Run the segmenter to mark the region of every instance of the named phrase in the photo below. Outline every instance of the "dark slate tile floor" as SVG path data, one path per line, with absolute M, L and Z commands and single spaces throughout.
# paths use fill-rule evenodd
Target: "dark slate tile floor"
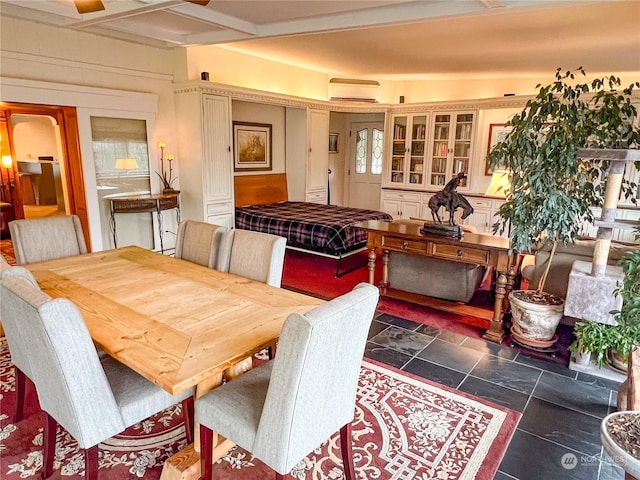
M 561 364 L 536 357 L 516 349 L 419 324 L 387 314 L 376 315 L 370 331 L 365 356 L 518 411 L 523 414 L 496 476 L 495 480 L 549 480 L 562 479 L 597 480 L 624 480 L 624 472 L 608 458 L 601 445 L 599 431 L 602 418 L 615 409 L 619 383 L 570 370 Z

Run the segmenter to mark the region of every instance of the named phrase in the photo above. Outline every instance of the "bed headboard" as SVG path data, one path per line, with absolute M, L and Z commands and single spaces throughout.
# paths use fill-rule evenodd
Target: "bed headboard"
M 234 190 L 235 206 L 239 207 L 253 205 L 274 203 L 288 201 L 286 173 L 278 174 L 244 175 L 234 177 Z

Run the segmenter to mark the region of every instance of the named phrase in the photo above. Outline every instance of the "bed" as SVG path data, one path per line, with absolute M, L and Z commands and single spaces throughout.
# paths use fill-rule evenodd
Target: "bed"
M 264 232 L 287 237 L 287 248 L 299 250 L 340 259 L 366 248 L 367 232 L 353 225 L 364 220 L 393 220 L 389 214 L 379 211 L 303 202 L 291 202 L 287 201 L 286 178 L 284 174 L 235 176 L 235 228 Z M 339 277 L 339 263 L 335 274 Z

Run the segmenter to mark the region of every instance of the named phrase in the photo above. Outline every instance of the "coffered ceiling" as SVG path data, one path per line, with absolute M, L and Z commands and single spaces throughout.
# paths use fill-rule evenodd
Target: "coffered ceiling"
M 640 0 L 609 1 L 505 0 L 435 0 L 413 1 L 392 0 L 294 1 L 245 0 L 222 1 L 156 0 L 101 0 L 105 10 L 79 14 L 73 0 L 0 0 L 0 16 L 20 18 L 163 48 L 216 44 L 271 59 L 318 70 L 335 76 L 393 78 L 551 74 L 558 67 L 569 69 L 584 65 L 588 73 L 640 72 Z

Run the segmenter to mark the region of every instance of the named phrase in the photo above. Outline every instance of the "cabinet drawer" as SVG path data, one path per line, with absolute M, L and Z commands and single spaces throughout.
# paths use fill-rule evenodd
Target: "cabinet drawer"
M 427 250 L 427 243 L 423 242 L 413 241 L 395 237 L 390 237 L 384 236 L 382 239 L 382 248 L 387 248 L 392 250 L 396 250 L 410 252 L 420 253 L 425 254 Z
M 305 197 L 307 202 L 313 203 L 326 204 L 327 202 L 327 196 L 326 192 L 307 192 Z
M 482 250 L 452 245 L 444 245 L 434 244 L 432 253 L 434 257 L 438 257 L 448 259 L 455 259 L 461 261 L 465 261 L 478 264 L 488 264 L 489 260 L 489 252 Z
M 475 208 L 490 209 L 492 208 L 492 200 L 488 199 L 468 198 L 467 199 L 471 205 Z
M 226 214 L 233 212 L 233 208 L 231 203 L 216 203 L 214 204 L 207 204 L 206 207 L 207 215 L 211 215 Z
M 408 201 L 420 202 L 421 195 L 419 192 L 397 191 L 391 191 L 387 190 L 383 192 L 383 199 L 387 200 Z

